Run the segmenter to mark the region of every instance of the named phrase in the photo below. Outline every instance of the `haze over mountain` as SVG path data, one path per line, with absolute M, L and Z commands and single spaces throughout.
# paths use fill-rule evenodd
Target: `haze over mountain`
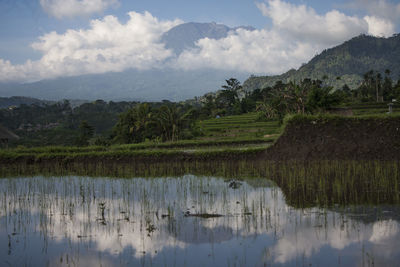
M 155 100 L 181 100 L 219 89 L 224 80 L 233 77 L 242 80 L 251 74 L 260 75 L 278 75 L 292 69 L 297 69 L 315 55 L 362 34 L 383 37 L 389 37 L 400 30 L 400 4 L 391 0 L 352 0 L 345 3 L 341 0 L 312 2 L 292 0 L 258 0 L 254 2 L 238 1 L 234 2 L 224 1 L 181 2 L 111 0 L 43 0 L 30 1 L 0 1 L 0 35 L 0 96 L 23 95 L 57 100 L 61 98 Z M 219 21 L 222 23 L 183 23 L 195 21 Z M 256 29 L 249 27 L 233 27 L 237 25 L 256 25 Z
M 286 82 L 293 81 L 299 82 L 305 78 L 317 79 L 324 80 L 325 83 L 332 86 L 337 89 L 341 88 L 346 84 L 352 89 L 357 88 L 361 83 L 363 79 L 363 75 L 370 70 L 379 71 L 384 76 L 386 70 L 390 70 L 391 76 L 396 82 L 400 77 L 400 33 L 388 38 L 379 38 L 371 36 L 361 35 L 343 43 L 343 44 L 327 50 L 316 56 L 297 70 L 292 69 L 285 73 L 280 75 L 268 76 L 253 76 L 246 80 L 243 85 L 245 90 L 251 90 L 272 86 L 278 81 Z
M 210 69 L 190 70 L 184 71 L 171 68 L 145 70 L 141 71 L 132 69 L 121 72 L 111 72 L 103 74 L 92 74 L 54 79 L 25 84 L 9 83 L 0 83 L 0 95 L 5 96 L 21 95 L 51 100 L 70 99 L 87 99 L 157 101 L 166 99 L 176 101 L 187 99 L 220 89 L 225 80 L 231 77 L 244 81 L 244 89 L 249 91 L 274 85 L 278 81 L 299 81 L 305 78 L 318 79 L 322 80 L 326 74 L 325 82 L 338 90 L 346 84 L 351 88 L 356 88 L 361 84 L 363 74 L 370 70 L 377 70 L 383 74 L 386 69 L 390 69 L 392 78 L 396 80 L 400 77 L 400 35 L 398 34 L 388 38 L 380 38 L 363 35 L 353 38 L 338 46 L 324 51 L 312 59 L 297 70 L 292 69 L 280 75 L 270 76 L 252 76 L 248 73 Z M 173 28 L 164 34 L 163 39 L 168 47 L 177 53 L 189 48 L 194 48 L 197 40 L 204 38 L 224 38 L 232 29 L 224 25 L 213 23 L 186 23 Z
M 17 83 L 0 83 L 0 96 L 11 96 L 20 95 L 52 100 L 69 99 L 73 98 L 93 100 L 97 99 L 112 100 L 126 100 L 159 101 L 165 99 L 176 101 L 183 100 L 217 90 L 225 83 L 225 79 L 233 77 L 242 80 L 246 79 L 251 73 L 238 71 L 209 69 L 183 70 L 171 67 L 167 68 L 144 70 L 130 69 L 120 72 L 109 72 L 102 74 L 92 74 L 43 80 L 37 82 L 21 84 Z M 171 49 L 177 56 L 186 49 L 195 48 L 195 44 L 199 39 L 208 38 L 218 40 L 227 36 L 229 32 L 242 28 L 248 30 L 255 30 L 251 27 L 241 27 L 231 28 L 225 25 L 214 23 L 192 23 L 181 24 L 164 33 L 161 39 L 167 49 Z
M 184 50 L 189 49 L 195 48 L 195 43 L 199 40 L 204 38 L 208 38 L 218 40 L 227 37 L 230 31 L 234 31 L 238 29 L 243 29 L 251 31 L 255 30 L 255 28 L 248 26 L 243 26 L 232 28 L 222 24 L 218 24 L 214 22 L 210 23 L 196 23 L 193 22 L 181 24 L 164 33 L 161 39 L 167 49 L 172 49 L 176 55 L 181 54 Z

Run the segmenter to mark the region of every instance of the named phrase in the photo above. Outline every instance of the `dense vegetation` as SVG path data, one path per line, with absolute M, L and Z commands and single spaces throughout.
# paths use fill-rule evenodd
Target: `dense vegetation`
M 358 88 L 361 84 L 363 80 L 363 75 L 371 69 L 376 70 L 380 73 L 384 73 L 386 69 L 390 69 L 392 78 L 397 80 L 400 76 L 400 65 L 397 63 L 400 62 L 400 35 L 398 34 L 388 38 L 380 38 L 363 35 L 354 38 L 336 47 L 324 51 L 315 57 L 309 62 L 301 67 L 297 70 L 291 70 L 281 75 L 271 76 L 261 76 L 259 77 L 253 76 L 246 80 L 243 85 L 246 90 L 252 90 L 272 86 L 278 81 L 288 82 L 293 81 L 299 82 L 306 78 L 324 80 L 325 83 L 337 89 L 341 89 L 346 85 L 352 89 Z
M 99 100 L 74 107 L 67 101 L 45 104 L 22 105 L 6 109 L 0 109 L 0 123 L 14 132 L 22 138 L 12 145 L 35 146 L 52 145 L 78 146 L 124 144 L 147 142 L 175 142 L 179 140 L 212 140 L 259 139 L 280 133 L 279 126 L 287 114 L 312 114 L 323 113 L 338 107 L 351 109 L 352 114 L 363 114 L 365 105 L 369 105 L 370 113 L 387 111 L 387 103 L 396 98 L 400 100 L 400 82 L 395 83 L 391 78 L 391 70 L 386 70 L 384 74 L 372 70 L 364 73 L 362 85 L 353 91 L 346 85 L 339 91 L 320 80 L 305 79 L 298 83 L 294 82 L 284 83 L 279 81 L 273 86 L 254 90 L 250 92 L 245 91 L 239 81 L 233 78 L 226 80 L 226 84 L 218 91 L 190 101 L 175 103 L 168 101 L 149 103 L 127 102 L 107 102 Z

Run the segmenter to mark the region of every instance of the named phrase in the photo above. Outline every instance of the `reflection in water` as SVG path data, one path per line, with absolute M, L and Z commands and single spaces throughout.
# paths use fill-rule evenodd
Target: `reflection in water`
M 400 207 L 372 207 L 363 209 L 359 207 L 340 209 L 334 211 L 316 208 L 296 210 L 287 205 L 280 189 L 269 182 L 259 179 L 237 182 L 240 186 L 230 186 L 233 182 L 211 177 L 199 177 L 188 175 L 177 178 L 121 179 L 77 177 L 45 178 L 41 177 L 0 179 L 0 266 L 19 266 L 23 265 L 38 266 L 48 265 L 55 266 L 126 266 L 130 265 L 159 266 L 265 266 L 276 265 L 367 266 L 394 265 L 400 261 L 400 227 L 397 217 Z

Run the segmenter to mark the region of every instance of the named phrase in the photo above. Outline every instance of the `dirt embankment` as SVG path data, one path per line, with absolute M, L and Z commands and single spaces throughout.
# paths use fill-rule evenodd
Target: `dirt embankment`
M 290 160 L 292 159 L 299 160 L 340 159 L 359 160 L 400 160 L 400 117 L 370 117 L 362 118 L 331 116 L 327 117 L 305 116 L 296 116 L 288 121 L 284 132 L 277 142 L 266 151 L 265 158 L 273 160 Z

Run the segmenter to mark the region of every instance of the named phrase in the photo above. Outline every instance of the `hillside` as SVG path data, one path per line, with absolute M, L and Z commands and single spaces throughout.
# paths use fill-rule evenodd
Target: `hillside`
M 82 99 L 93 100 L 102 99 L 107 101 L 111 100 L 116 101 L 160 101 L 165 99 L 173 101 L 178 101 L 183 100 L 212 91 L 218 90 L 222 84 L 224 84 L 226 78 L 233 77 L 243 80 L 250 74 L 246 73 L 232 73 L 232 71 L 218 71 L 202 69 L 203 70 L 183 71 L 168 68 L 170 69 L 154 69 L 141 71 L 132 69 L 121 72 L 113 72 L 101 74 L 92 74 L 70 77 L 65 77 L 49 80 L 44 80 L 37 82 L 24 84 L 10 83 L 4 84 L 0 83 L 0 96 L 9 97 L 16 95 L 22 95 L 37 98 L 53 100 L 68 99 Z
M 51 101 L 37 99 L 35 98 L 19 96 L 13 96 L 11 97 L 0 97 L 0 108 L 6 108 L 13 107 L 13 106 L 17 107 L 23 104 L 26 105 L 33 105 L 33 104 L 41 106 L 43 105 L 55 103 Z
M 386 69 L 391 70 L 391 77 L 396 80 L 400 77 L 400 33 L 389 38 L 380 38 L 363 35 L 354 38 L 340 45 L 322 52 L 297 70 L 293 69 L 281 75 L 271 76 L 252 76 L 244 82 L 243 86 L 245 90 L 250 91 L 259 88 L 263 88 L 274 85 L 278 81 L 288 82 L 291 81 L 299 81 L 305 78 L 318 79 L 323 80 L 324 75 L 327 75 L 326 83 L 336 88 L 341 88 L 346 84 L 353 89 L 359 86 L 362 80 L 363 75 L 370 70 L 374 70 L 379 71 L 383 76 Z

